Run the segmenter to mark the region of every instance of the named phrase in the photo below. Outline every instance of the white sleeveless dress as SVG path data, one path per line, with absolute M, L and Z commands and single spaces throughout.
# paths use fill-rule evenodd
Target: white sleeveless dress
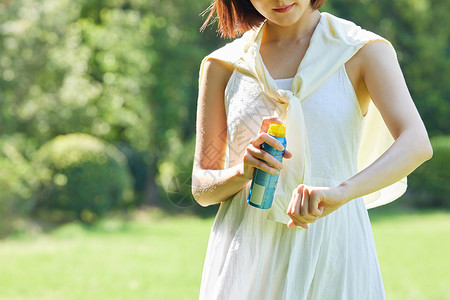
M 284 224 L 266 219 L 269 211 L 252 207 L 246 203 L 250 186 L 250 182 L 245 188 L 221 204 L 211 231 L 204 266 L 200 291 L 200 299 L 208 300 L 271 299 L 357 300 L 386 299 L 378 263 L 369 217 L 362 198 L 354 199 L 331 214 L 309 225 L 308 231 L 298 227 L 290 229 Z M 311 157 L 312 181 L 314 186 L 336 186 L 357 173 L 357 156 L 361 132 L 364 120 L 352 85 L 343 66 L 320 87 L 302 102 Z M 263 117 L 273 116 L 275 111 L 281 109 L 278 104 L 263 93 L 257 81 L 234 70 L 225 91 L 225 102 L 228 130 L 228 143 L 225 169 L 241 162 L 244 151 L 249 141 L 257 135 Z M 291 80 L 276 80 L 279 89 L 290 89 Z

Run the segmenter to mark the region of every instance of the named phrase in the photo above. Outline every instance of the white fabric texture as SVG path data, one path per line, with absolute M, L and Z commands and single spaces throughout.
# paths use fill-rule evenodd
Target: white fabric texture
M 334 300 L 374 300 L 385 299 L 384 290 L 377 259 L 369 218 L 362 198 L 352 200 L 331 214 L 310 225 L 308 230 L 297 228 L 289 229 L 285 224 L 268 219 L 269 210 L 258 209 L 247 204 L 250 183 L 232 198 L 222 203 L 216 216 L 211 232 L 204 267 L 200 292 L 200 300 L 256 299 L 281 300 L 285 299 Z M 334 186 L 357 173 L 357 155 L 364 118 L 361 113 L 353 88 L 343 65 L 302 102 L 310 152 L 311 174 L 311 184 L 318 186 Z M 274 101 L 263 92 L 257 80 L 235 70 L 230 79 L 225 92 L 225 104 L 228 127 L 228 143 L 226 159 L 226 168 L 240 163 L 248 141 L 258 133 L 262 119 L 283 110 L 283 104 Z
M 287 78 L 283 79 L 276 79 L 274 80 L 276 84 L 278 89 L 283 90 L 289 90 L 291 88 L 292 84 L 294 78 Z

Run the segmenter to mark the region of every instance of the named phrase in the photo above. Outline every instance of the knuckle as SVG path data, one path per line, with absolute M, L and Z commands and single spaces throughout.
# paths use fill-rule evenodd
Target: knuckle
M 266 161 L 269 161 L 270 159 L 270 154 L 264 151 L 260 151 L 261 155 L 261 158 Z
M 248 154 L 252 156 L 253 157 L 257 157 L 259 152 L 259 149 L 252 146 L 248 148 Z
M 252 148 L 253 148 L 251 144 L 249 144 L 245 149 L 245 154 L 249 154 L 250 153 Z
M 244 153 L 243 158 L 243 162 L 247 162 L 248 160 L 248 154 L 246 153 Z
M 271 137 L 267 134 L 269 133 L 263 132 L 262 132 L 258 134 L 259 138 L 265 141 Z
M 260 134 L 257 135 L 257 136 L 251 139 L 250 144 L 253 145 L 258 144 L 258 140 L 260 140 Z
M 263 161 L 258 161 L 257 163 L 257 167 L 263 170 L 264 168 L 265 170 L 265 163 L 261 162 Z

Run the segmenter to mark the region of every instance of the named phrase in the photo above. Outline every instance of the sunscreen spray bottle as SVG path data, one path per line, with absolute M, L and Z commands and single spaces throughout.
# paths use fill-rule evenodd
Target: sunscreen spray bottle
M 261 170 L 262 169 L 255 168 L 252 181 L 248 199 L 247 202 L 251 205 L 258 208 L 265 209 L 271 208 L 274 195 L 279 176 L 279 174 L 274 175 Z M 269 128 L 268 134 L 272 136 L 279 141 L 280 141 L 284 148 L 286 148 L 286 141 L 285 136 L 286 128 L 285 124 L 272 123 Z M 260 148 L 273 156 L 279 161 L 282 162 L 284 150 L 281 151 L 274 148 L 266 143 L 263 143 Z

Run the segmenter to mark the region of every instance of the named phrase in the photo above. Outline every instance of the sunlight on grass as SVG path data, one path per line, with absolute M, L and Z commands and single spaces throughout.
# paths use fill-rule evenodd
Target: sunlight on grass
M 69 224 L 47 234 L 19 235 L 0 242 L 0 264 L 2 268 L 0 275 L 0 299 L 197 299 L 208 238 L 213 219 L 203 219 L 191 216 L 170 216 L 159 211 L 152 210 L 138 213 L 128 222 L 120 218 L 110 218 L 93 227 L 85 227 L 79 224 Z M 375 211 L 371 215 L 378 254 L 388 299 L 443 299 L 447 296 L 444 285 L 448 282 L 450 221 L 450 212 L 431 212 L 415 213 L 380 211 Z
M 387 299 L 406 299 L 410 300 L 419 299 L 448 299 L 448 284 L 450 280 L 449 272 L 450 264 L 450 212 L 413 212 L 412 213 L 388 214 L 373 217 L 373 228 L 379 261 L 385 286 Z
M 126 223 L 120 220 L 107 220 L 92 228 L 86 228 L 76 224 L 67 225 L 47 235 L 16 239 L 9 239 L 0 243 L 0 263 L 2 267 L 0 274 L 1 290 L 0 299 L 192 299 L 197 297 L 201 270 L 203 263 L 211 221 L 192 217 L 164 217 L 156 213 L 149 213 L 149 216 L 141 215 L 134 221 Z

